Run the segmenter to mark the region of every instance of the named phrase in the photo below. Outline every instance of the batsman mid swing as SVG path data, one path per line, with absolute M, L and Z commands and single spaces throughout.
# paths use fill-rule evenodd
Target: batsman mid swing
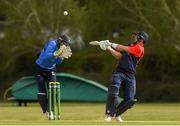
M 67 59 L 70 57 L 71 57 L 72 53 L 70 46 L 70 39 L 66 34 L 62 35 L 56 39 L 51 40 L 47 42 L 41 51 L 39 56 L 38 57 L 35 62 L 36 66 L 36 72 L 37 70 L 36 77 L 38 84 L 38 100 L 42 109 L 43 113 L 47 113 L 48 117 L 50 115 L 51 111 L 49 110 L 48 99 L 48 94 L 46 88 L 49 88 L 48 84 L 51 82 L 56 82 L 56 76 L 55 72 L 56 66 L 57 64 L 61 64 L 63 62 L 64 58 Z M 54 92 L 55 94 L 55 91 L 52 91 L 52 96 Z M 52 104 L 55 102 L 51 102 Z M 53 116 L 52 118 L 54 118 Z
M 128 44 L 128 46 L 126 46 L 114 43 L 109 42 L 109 40 L 99 41 L 93 41 L 89 43 L 92 45 L 99 45 L 102 50 L 107 50 L 111 53 L 113 57 L 119 60 L 118 64 L 112 75 L 111 82 L 111 83 L 108 88 L 108 95 L 106 105 L 105 117 L 105 121 L 110 122 L 112 119 L 112 117 L 115 117 L 117 121 L 121 122 L 123 121 L 121 117 L 122 114 L 134 105 L 134 98 L 136 91 L 136 80 L 135 76 L 136 68 L 142 59 L 142 58 L 144 54 L 144 46 L 148 41 L 149 35 L 145 32 L 136 32 L 132 34 L 131 40 Z M 124 97 L 124 99 L 119 104 L 118 99 L 119 91 L 122 86 Z

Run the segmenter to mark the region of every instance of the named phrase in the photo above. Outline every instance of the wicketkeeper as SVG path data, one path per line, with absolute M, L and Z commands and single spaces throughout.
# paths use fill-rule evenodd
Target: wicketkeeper
M 130 41 L 127 46 L 126 46 L 119 44 L 109 42 L 109 40 L 101 41 L 97 44 L 99 44 L 101 49 L 103 50 L 107 50 L 111 53 L 113 57 L 119 60 L 118 64 L 112 75 L 111 82 L 111 83 L 108 88 L 108 95 L 107 99 L 105 117 L 105 121 L 110 122 L 113 116 L 114 117 L 115 117 L 117 121 L 122 122 L 121 115 L 130 108 L 134 105 L 134 98 L 136 91 L 136 80 L 135 76 L 136 68 L 141 61 L 144 55 L 144 46 L 148 41 L 149 35 L 145 32 L 137 32 L 133 33 Z M 119 104 L 118 100 L 119 96 L 119 91 L 122 86 L 124 98 L 123 99 Z
M 38 57 L 35 62 L 37 70 L 36 77 L 38 84 L 38 100 L 42 109 L 43 113 L 47 113 L 48 115 L 48 94 L 46 88 L 48 88 L 48 85 L 46 85 L 50 82 L 56 82 L 56 66 L 57 64 L 61 64 L 63 62 L 64 58 L 67 59 L 70 57 L 71 57 L 72 53 L 70 46 L 69 47 L 70 41 L 70 39 L 66 34 L 62 35 L 56 39 L 51 40 L 47 42 L 41 51 L 39 56 Z

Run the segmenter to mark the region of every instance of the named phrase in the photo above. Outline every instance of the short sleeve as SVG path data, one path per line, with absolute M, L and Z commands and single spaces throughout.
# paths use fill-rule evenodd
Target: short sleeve
M 144 47 L 140 45 L 136 45 L 128 48 L 130 49 L 129 50 L 130 54 L 134 55 L 136 57 L 141 57 L 144 53 Z

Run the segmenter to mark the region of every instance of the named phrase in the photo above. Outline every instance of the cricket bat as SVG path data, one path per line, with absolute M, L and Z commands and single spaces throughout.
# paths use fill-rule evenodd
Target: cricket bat
M 99 45 L 100 42 L 98 41 L 92 41 L 90 42 L 89 43 L 89 44 L 95 46 Z

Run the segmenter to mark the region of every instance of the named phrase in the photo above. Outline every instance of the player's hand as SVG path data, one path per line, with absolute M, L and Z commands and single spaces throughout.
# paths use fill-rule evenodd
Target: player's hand
M 72 55 L 72 51 L 70 47 L 68 46 L 66 46 L 66 50 L 65 48 L 61 54 L 60 56 L 59 54 L 59 58 L 63 58 L 62 57 L 66 59 L 70 58 Z
M 109 42 L 109 40 L 102 40 L 104 41 L 100 41 L 99 44 L 99 45 L 102 50 L 106 50 L 108 46 L 112 46 L 110 45 L 113 43 Z
M 56 51 L 54 52 L 54 56 L 58 56 L 59 57 L 62 53 L 65 49 L 66 50 L 67 47 L 64 45 L 60 46 L 60 48 Z

